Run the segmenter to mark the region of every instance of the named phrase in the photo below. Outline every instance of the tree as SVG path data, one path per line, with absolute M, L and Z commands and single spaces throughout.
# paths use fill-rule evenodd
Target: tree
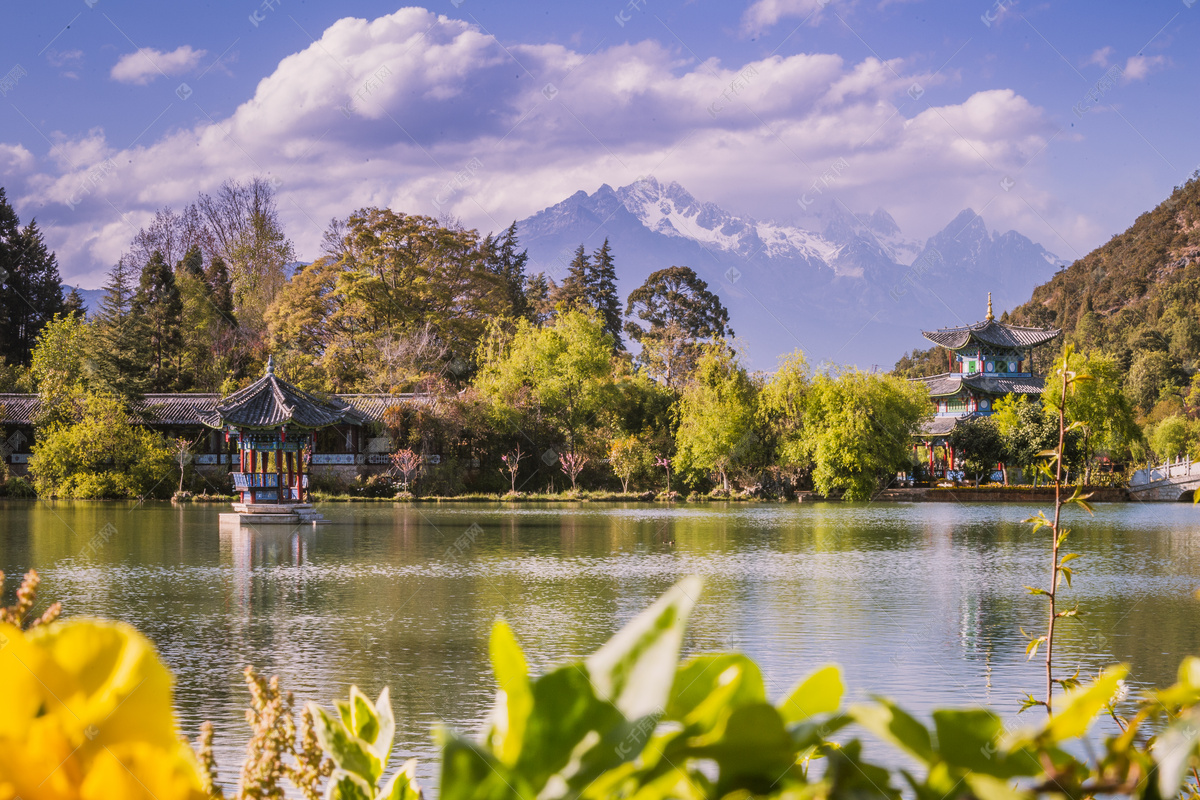
M 950 434 L 949 442 L 960 462 L 965 473 L 972 476 L 977 488 L 983 476 L 990 474 L 1004 457 L 1004 442 L 996 421 L 991 417 L 979 417 L 957 424 Z
M 519 472 L 520 466 L 520 462 L 526 454 L 522 453 L 519 443 L 515 449 L 503 455 L 501 459 L 504 465 L 500 470 L 502 474 L 507 473 L 510 479 L 510 494 L 516 495 L 516 482 Z
M 139 397 L 145 388 L 148 353 L 139 321 L 134 316 L 133 305 L 135 290 L 132 284 L 132 271 L 126 258 L 122 257 L 108 274 L 108 282 L 96 316 L 93 322 L 94 338 L 93 350 L 96 362 L 96 381 L 98 388 L 129 401 Z
M 514 220 L 504 233 L 494 239 L 490 234 L 484 241 L 483 246 L 486 268 L 498 278 L 507 308 L 505 313 L 514 318 L 528 318 L 531 312 L 529 301 L 526 295 L 527 278 L 524 271 L 529 258 L 526 250 L 518 251 L 517 225 Z
M 603 330 L 603 324 L 593 311 L 569 310 L 557 317 L 551 325 L 539 329 L 526 320 L 520 321 L 511 337 L 495 329 L 482 347 L 479 357 L 481 364 L 475 387 L 492 403 L 497 424 L 509 430 L 521 431 L 531 438 L 542 437 L 545 445 L 562 443 L 564 452 L 576 453 L 592 445 L 611 416 L 611 405 L 616 393 L 612 339 Z
M 577 478 L 590 459 L 576 452 L 564 452 L 559 458 L 559 463 L 562 470 L 571 479 L 572 492 L 576 491 L 577 485 Z
M 1090 479 L 1091 466 L 1097 451 L 1115 452 L 1126 451 L 1141 435 L 1135 420 L 1132 404 L 1121 388 L 1121 377 L 1118 366 L 1111 358 L 1073 353 L 1067 368 L 1077 376 L 1066 401 L 1066 418 L 1069 424 L 1077 425 L 1082 435 L 1081 445 L 1086 484 Z M 1061 391 L 1048 384 L 1042 395 L 1043 406 L 1052 414 L 1057 414 L 1061 399 Z M 1055 371 L 1063 367 L 1063 359 L 1059 358 L 1055 363 Z
M 1048 414 L 1040 402 L 1033 400 L 1027 395 L 1009 396 L 996 401 L 992 418 L 996 421 L 1002 440 L 1006 460 L 1019 466 L 1027 475 L 1036 464 L 1045 458 L 1045 453 L 1058 446 L 1058 429 L 1057 414 Z M 1065 466 L 1074 467 L 1080 464 L 1082 457 L 1082 432 L 1078 428 L 1066 431 L 1064 442 L 1065 450 Z
M 40 432 L 29 466 L 39 496 L 83 499 L 136 498 L 150 495 L 165 496 L 170 494 L 175 463 L 174 450 L 160 434 L 130 423 L 125 405 L 118 399 L 99 394 L 86 396 L 78 420 L 54 422 Z
M 529 278 L 525 288 L 526 305 L 528 309 L 528 318 L 536 324 L 543 325 L 553 314 L 553 305 L 551 301 L 551 288 L 550 283 L 547 279 L 544 272 L 540 272 Z
M 588 304 L 597 310 L 604 323 L 604 331 L 613 337 L 615 348 L 619 350 L 625 350 L 621 337 L 622 324 L 620 300 L 617 291 L 617 278 L 608 238 L 606 237 L 601 247 L 595 251 L 586 270 L 587 284 L 585 295 Z
M 1191 439 L 1189 427 L 1186 419 L 1180 416 L 1172 416 L 1157 424 L 1152 430 L 1149 443 L 1156 456 L 1163 461 L 1167 461 L 1183 455 L 1188 452 Z
M 666 385 L 673 388 L 693 369 L 702 345 L 734 334 L 728 326 L 728 313 L 716 295 L 708 291 L 707 284 L 688 267 L 674 266 L 652 273 L 643 285 L 629 295 L 625 314 L 627 335 L 642 346 L 637 360 L 653 375 L 662 379 Z
M 783 357 L 780 367 L 764 386 L 759 398 L 758 411 L 759 418 L 772 439 L 771 443 L 778 465 L 788 467 L 807 466 L 808 460 L 803 435 L 805 406 L 812 381 L 811 373 L 803 353 L 798 350 Z
M 0 358 L 9 363 L 24 366 L 29 364 L 33 347 L 43 327 L 64 310 L 60 276 L 55 255 L 47 249 L 34 219 L 21 229 L 17 214 L 6 198 L 4 189 L 0 186 Z
M 609 462 L 615 473 L 621 481 L 623 493 L 628 493 L 630 481 L 634 476 L 643 472 L 651 466 L 653 456 L 650 448 L 642 437 L 631 434 L 626 436 L 616 437 L 611 440 L 609 450 Z
M 88 332 L 85 324 L 77 315 L 55 316 L 41 331 L 31 357 L 30 373 L 39 394 L 41 406 L 37 423 L 41 426 L 75 418 L 76 406 L 86 391 L 87 380 L 85 360 L 88 350 Z
M 813 464 L 813 480 L 817 490 L 826 495 L 841 489 L 846 500 L 866 500 L 895 473 L 909 467 L 912 439 L 930 412 L 930 403 L 925 387 L 897 377 L 851 369 L 840 373 L 823 373 L 814 377 L 804 408 L 805 420 L 803 438 L 805 452 Z
M 133 313 L 144 335 L 149 361 L 147 365 L 149 387 L 156 391 L 167 391 L 174 387 L 178 377 L 175 365 L 183 342 L 180 326 L 182 321 L 183 305 L 173 271 L 160 252 L 155 251 L 142 271 L 138 290 L 132 302 Z
M 590 261 L 586 254 L 584 245 L 580 243 L 571 262 L 568 266 L 567 275 L 563 282 L 555 288 L 550 297 L 552 306 L 556 307 L 561 305 L 566 309 L 575 309 L 588 304 L 588 283 L 590 267 Z
M 408 491 L 413 477 L 421 468 L 423 461 L 422 456 L 410 448 L 403 448 L 394 453 L 391 457 L 392 464 L 401 474 L 403 481 L 403 490 Z
M 680 398 L 679 413 L 680 422 L 676 437 L 676 470 L 694 480 L 702 476 L 715 473 L 725 494 L 730 491 L 729 472 L 732 466 L 750 456 L 759 443 L 753 431 L 757 394 L 753 383 L 732 352 L 725 346 L 718 344 L 706 348 L 697 365 L 693 378 Z
M 86 310 L 84 300 L 77 287 L 73 287 L 64 300 L 62 314 L 70 316 L 76 316 L 82 319 L 86 319 Z
M 1149 412 L 1165 391 L 1169 392 L 1183 385 L 1184 375 L 1180 367 L 1167 352 L 1160 350 L 1147 350 L 1134 357 L 1126 379 L 1126 391 L 1132 403 L 1145 412 Z

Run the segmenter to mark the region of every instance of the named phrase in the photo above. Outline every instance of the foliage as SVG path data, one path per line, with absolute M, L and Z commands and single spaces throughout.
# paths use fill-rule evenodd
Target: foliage
M 73 419 L 76 414 L 75 406 L 85 391 L 86 377 L 85 361 L 89 348 L 88 336 L 84 323 L 75 315 L 56 315 L 41 331 L 31 357 L 30 373 L 37 387 L 41 403 L 38 422 L 43 425 Z
M 758 406 L 758 414 L 771 439 L 776 463 L 782 466 L 798 466 L 807 465 L 808 460 L 803 437 L 804 411 L 812 381 L 811 373 L 806 358 L 801 351 L 797 350 L 782 358 L 778 369 L 765 384 L 760 394 Z
M 803 430 L 803 451 L 813 463 L 813 483 L 825 496 L 842 489 L 846 500 L 867 500 L 891 475 L 910 466 L 912 438 L 930 412 L 930 403 L 924 387 L 890 375 L 867 373 L 853 369 L 838 373 L 823 373 L 814 377 L 805 404 L 805 422 Z
M 1153 427 L 1149 440 L 1150 447 L 1158 458 L 1166 461 L 1186 454 L 1193 440 L 1193 432 L 1185 417 L 1179 416 L 1171 416 Z
M 996 421 L 990 417 L 980 417 L 959 424 L 950 432 L 949 443 L 954 450 L 956 457 L 960 459 L 965 473 L 974 477 L 976 487 L 984 475 L 989 475 L 1000 461 L 1004 459 L 1004 441 Z
M 47 250 L 42 234 L 34 220 L 22 228 L 17 213 L 7 199 L 4 189 L 0 186 L 0 360 L 23 366 L 29 364 L 33 347 L 43 327 L 64 310 L 62 289 L 55 255 Z
M 630 481 L 636 476 L 646 472 L 652 465 L 653 454 L 651 448 L 643 437 L 635 434 L 615 437 L 611 440 L 609 450 L 609 462 L 622 484 L 622 491 L 628 494 Z
M 150 495 L 167 496 L 173 487 L 166 480 L 174 474 L 174 451 L 161 435 L 143 427 L 132 424 L 122 403 L 114 398 L 96 394 L 83 400 L 78 421 L 56 422 L 40 431 L 29 464 L 38 496 L 87 499 L 112 498 L 136 498 Z
M 1006 460 L 1021 467 L 1023 471 L 1029 471 L 1036 465 L 1044 461 L 1046 453 L 1055 447 L 1058 436 L 1058 426 L 1055 416 L 1049 413 L 1041 404 L 1024 395 L 1017 397 L 1011 395 L 996 401 L 994 417 L 1003 441 Z M 1081 463 L 1083 434 L 1080 427 L 1074 427 L 1066 433 L 1064 460 L 1066 465 L 1073 466 Z
M 757 391 L 745 370 L 727 347 L 718 344 L 706 348 L 697 365 L 692 378 L 680 398 L 679 409 L 680 424 L 676 436 L 676 470 L 693 482 L 714 472 L 718 477 L 723 491 L 728 493 L 730 488 L 728 473 L 736 463 L 750 460 L 759 448 L 760 442 L 753 429 L 757 398 Z
M 181 330 L 183 304 L 173 270 L 160 251 L 155 250 L 142 270 L 138 289 L 133 299 L 132 312 L 140 333 L 144 338 L 148 359 L 149 387 L 156 391 L 168 391 L 174 388 L 178 379 L 177 364 L 183 345 Z
M 171 675 L 156 656 L 149 641 L 125 624 L 90 620 L 75 620 L 39 626 L 25 633 L 9 623 L 0 623 L 0 718 L 0 793 L 7 797 L 70 799 L 155 797 L 159 800 L 202 800 L 207 799 L 199 765 L 187 743 L 181 741 L 172 710 Z
M 1081 432 L 1081 458 L 1089 468 L 1098 452 L 1107 452 L 1118 457 L 1126 453 L 1141 434 L 1136 422 L 1132 405 L 1122 390 L 1119 368 L 1113 359 L 1098 355 L 1087 356 L 1073 352 L 1068 369 L 1089 378 L 1072 385 L 1073 389 L 1067 396 L 1066 420 Z M 1061 400 L 1053 385 L 1049 383 L 1043 391 L 1042 400 L 1044 408 L 1051 414 L 1056 414 Z M 1055 365 L 1055 371 L 1063 369 L 1063 362 L 1060 358 Z
M 945 348 L 934 346 L 927 349 L 915 349 L 902 355 L 893 368 L 892 374 L 897 376 L 911 379 L 932 376 L 948 372 L 948 365 Z
M 708 286 L 690 267 L 674 266 L 651 273 L 643 284 L 627 297 L 625 332 L 642 347 L 638 360 L 653 376 L 661 379 L 669 387 L 675 387 L 691 372 L 700 354 L 702 345 L 735 335 L 729 327 L 729 314 L 717 296 L 708 290 Z
M 105 293 L 92 326 L 92 348 L 97 366 L 95 380 L 96 386 L 107 392 L 131 401 L 139 397 L 145 389 L 147 381 L 146 368 L 149 358 L 141 325 L 133 310 L 134 293 L 132 269 L 127 258 L 123 256 L 108 274 L 108 283 L 104 286 Z
M 387 768 L 395 732 L 395 723 L 390 703 L 389 691 L 385 688 L 374 705 L 356 686 L 351 686 L 349 701 L 337 701 L 336 716 L 331 715 L 314 703 L 310 703 L 307 709 L 314 719 L 316 738 L 324 752 L 329 754 L 335 765 L 326 795 L 327 800 L 373 800 L 380 797 L 389 800 L 417 800 L 422 794 L 415 780 L 416 759 L 411 759 L 383 785 L 379 784 Z

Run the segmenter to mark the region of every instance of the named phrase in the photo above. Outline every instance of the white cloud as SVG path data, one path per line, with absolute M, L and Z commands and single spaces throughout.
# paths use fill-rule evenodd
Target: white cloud
M 133 53 L 122 55 L 110 71 L 110 77 L 119 82 L 145 85 L 162 75 L 172 76 L 181 74 L 193 69 L 206 54 L 205 49 L 195 50 L 189 45 L 183 45 L 170 52 L 163 52 L 147 47 L 142 48 Z
M 1128 58 L 1124 68 L 1124 79 L 1126 83 L 1136 81 L 1143 80 L 1166 64 L 1166 59 L 1163 55 L 1153 56 L 1145 56 L 1139 55 Z
M 1109 60 L 1116 50 L 1111 46 L 1105 46 L 1094 51 L 1082 64 L 1085 66 L 1094 64 L 1102 68 L 1106 68 L 1109 64 Z
M 94 284 L 125 247 L 132 232 L 164 204 L 178 208 L 227 179 L 266 174 L 279 181 L 280 207 L 302 258 L 316 257 L 325 222 L 366 205 L 387 205 L 411 213 L 458 215 L 470 226 L 494 231 L 582 189 L 628 184 L 644 174 L 678 181 L 700 198 L 720 203 L 737 213 L 784 220 L 798 213 L 797 198 L 837 159 L 848 163 L 829 191 L 852 209 L 887 208 L 911 237 L 930 236 L 967 205 L 982 211 L 995 228 L 1035 218 L 1030 206 L 1053 221 L 1052 198 L 1037 189 L 1033 157 L 1045 147 L 1053 131 L 1041 110 L 1010 90 L 981 91 L 958 102 L 939 95 L 937 76 L 912 71 L 903 60 L 848 62 L 833 53 L 776 56 L 737 65 L 694 61 L 654 41 L 617 45 L 588 54 L 557 44 L 500 44 L 475 26 L 411 7 L 375 20 L 343 19 L 330 26 L 313 45 L 287 57 L 230 116 L 123 150 L 109 144 L 102 131 L 57 138 L 37 167 L 18 144 L 27 174 L 9 190 L 35 207 L 68 277 Z M 1021 199 L 1001 191 L 998 181 L 1016 175 Z
M 822 9 L 829 4 L 830 0 L 755 0 L 743 15 L 742 24 L 746 31 L 756 33 L 767 29 L 786 16 L 805 19 L 816 19 Z

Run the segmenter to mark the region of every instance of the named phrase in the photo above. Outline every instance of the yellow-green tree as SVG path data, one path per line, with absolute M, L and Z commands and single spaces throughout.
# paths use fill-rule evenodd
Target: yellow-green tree
M 679 426 L 676 436 L 676 464 L 679 472 L 694 481 L 714 473 L 726 493 L 730 491 L 729 472 L 734 465 L 750 460 L 760 449 L 760 440 L 754 431 L 757 390 L 746 371 L 730 349 L 721 343 L 705 347 L 679 403 Z
M 1085 483 L 1090 477 L 1090 469 L 1096 454 L 1105 451 L 1116 454 L 1128 450 L 1132 444 L 1141 438 L 1132 403 L 1122 390 L 1120 369 L 1113 359 L 1103 356 L 1072 353 L 1067 363 L 1068 369 L 1079 377 L 1066 401 L 1066 420 L 1081 432 L 1080 446 L 1085 472 Z M 1043 392 L 1042 403 L 1047 412 L 1056 416 L 1061 400 L 1061 390 L 1056 391 L 1053 385 L 1048 385 Z M 1061 356 L 1055 363 L 1054 370 L 1061 369 L 1064 360 Z
M 790 467 L 808 466 L 808 458 L 803 439 L 804 411 L 812 381 L 811 372 L 803 352 L 797 350 L 781 358 L 780 367 L 764 386 L 759 399 L 758 413 L 765 429 L 772 438 L 776 460 L 779 466 Z

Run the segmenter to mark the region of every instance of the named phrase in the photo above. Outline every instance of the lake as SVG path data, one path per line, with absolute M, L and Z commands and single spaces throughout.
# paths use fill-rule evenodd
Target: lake
M 437 756 L 429 731 L 439 722 L 468 733 L 480 731 L 495 692 L 486 653 L 490 626 L 500 616 L 510 621 L 535 671 L 586 655 L 681 576 L 699 573 L 707 585 L 686 641 L 688 653 L 742 650 L 760 662 L 774 698 L 820 664 L 840 662 L 853 696 L 882 692 L 922 715 L 935 707 L 988 703 L 1014 714 L 1024 691 L 1040 692 L 1043 665 L 1026 661 L 1021 629 L 1044 629 L 1045 603 L 1022 587 L 1046 584 L 1049 535 L 1033 535 L 1023 522 L 1038 506 L 967 504 L 612 505 L 580 504 L 554 506 L 331 504 L 320 507 L 332 525 L 222 535 L 217 516 L 226 506 L 0 501 L 0 567 L 12 578 L 35 566 L 42 573 L 44 601 L 61 600 L 68 616 L 94 615 L 128 621 L 150 636 L 177 677 L 176 700 L 182 727 L 191 736 L 205 718 L 214 721 L 223 782 L 233 786 L 246 739 L 244 665 L 277 675 L 298 698 L 328 705 L 355 683 L 373 696 L 390 685 L 397 718 L 397 757 L 419 756 L 424 786 L 435 789 Z M 1070 512 L 1068 550 L 1084 554 L 1066 604 L 1078 602 L 1086 617 L 1061 626 L 1056 663 L 1085 677 L 1108 663 L 1129 662 L 1136 686 L 1166 685 L 1183 655 L 1198 652 L 1200 565 L 1197 531 L 1200 509 L 1189 504 L 1099 505 L 1094 518 Z

